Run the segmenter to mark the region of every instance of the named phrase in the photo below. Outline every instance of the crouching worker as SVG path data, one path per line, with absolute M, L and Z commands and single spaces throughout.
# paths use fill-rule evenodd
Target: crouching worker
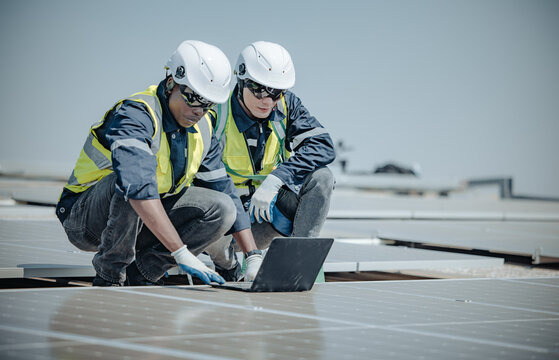
M 71 243 L 81 250 L 96 252 L 92 262 L 96 272 L 93 286 L 151 285 L 159 283 L 166 271 L 177 265 L 188 274 L 198 277 L 207 285 L 211 282 L 224 283 L 223 278 L 202 263 L 197 256 L 205 247 L 230 232 L 245 252 L 256 249 L 250 228 L 250 221 L 222 164 L 219 145 L 214 135 L 207 112 L 216 103 L 224 102 L 228 98 L 231 75 L 230 64 L 225 55 L 217 47 L 198 41 L 184 41 L 166 63 L 167 75 L 161 82 L 116 103 L 90 131 L 73 171 L 60 197 L 56 211 Z M 257 260 L 253 266 L 260 266 Z
M 223 161 L 228 172 L 234 181 L 241 199 L 252 219 L 252 232 L 259 249 L 250 254 L 258 254 L 269 246 L 275 236 L 318 237 L 327 215 L 334 182 L 333 173 L 325 166 L 335 159 L 334 147 L 331 137 L 315 117 L 311 115 L 296 95 L 288 90 L 295 84 L 295 70 L 290 56 L 286 49 L 275 43 L 259 41 L 248 46 L 241 53 L 234 71 L 237 78 L 237 84 L 226 103 L 218 106 L 210 111 L 216 134 L 223 149 Z M 228 281 L 238 279 L 241 275 L 241 266 L 236 260 L 234 253 L 238 249 L 228 236 L 210 245 L 205 251 L 211 257 L 218 272 Z M 252 264 L 247 257 L 247 267 Z

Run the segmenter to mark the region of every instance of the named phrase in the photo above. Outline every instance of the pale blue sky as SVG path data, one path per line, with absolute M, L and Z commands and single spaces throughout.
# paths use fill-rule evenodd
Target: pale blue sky
M 423 177 L 457 177 L 461 179 L 508 175 L 515 178 L 515 192 L 536 195 L 559 196 L 559 0 L 394 1 L 283 1 L 271 8 L 265 1 L 137 1 L 5 0 L 0 2 L 1 76 L 3 83 L 0 111 L 0 164 L 50 169 L 70 173 L 91 123 L 97 121 L 114 102 L 159 81 L 164 75 L 163 65 L 179 43 L 187 39 L 197 39 L 219 46 L 234 64 L 241 49 L 252 41 L 263 40 L 279 42 L 289 50 L 295 63 L 297 80 L 294 91 L 336 139 L 343 139 L 354 148 L 350 158 L 350 170 L 369 170 L 387 161 L 396 161 L 406 165 L 420 163 Z

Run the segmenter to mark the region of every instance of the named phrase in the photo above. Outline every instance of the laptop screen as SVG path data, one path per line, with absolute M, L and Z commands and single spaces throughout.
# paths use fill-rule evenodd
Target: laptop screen
M 332 238 L 323 238 L 285 237 L 283 238 L 275 238 L 272 242 L 251 288 L 251 291 L 305 291 L 311 289 L 326 257 L 334 241 Z

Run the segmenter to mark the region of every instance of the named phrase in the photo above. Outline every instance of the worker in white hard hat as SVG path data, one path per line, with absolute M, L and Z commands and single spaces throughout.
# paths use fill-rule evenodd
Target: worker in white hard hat
M 71 243 L 81 250 L 96 252 L 92 262 L 96 272 L 93 286 L 151 285 L 160 284 L 160 278 L 171 268 L 178 265 L 182 270 L 208 284 L 212 282 L 223 283 L 224 279 L 198 259 L 197 255 L 210 244 L 226 234 L 232 234 L 245 253 L 256 249 L 250 228 L 250 220 L 222 163 L 220 147 L 215 137 L 207 111 L 217 103 L 226 102 L 230 91 L 231 65 L 221 50 L 204 42 L 189 40 L 182 43 L 171 56 L 166 66 L 167 75 L 161 82 L 116 103 L 91 129 L 72 173 L 57 204 L 56 213 L 66 232 Z
M 333 174 L 326 166 L 334 160 L 335 156 L 333 141 L 327 131 L 307 109 L 296 95 L 289 90 L 295 85 L 295 70 L 289 52 L 279 44 L 258 40 L 242 50 L 234 70 L 237 80 L 236 86 L 230 95 L 227 103 L 218 105 L 210 112 L 216 133 L 223 149 L 223 161 L 253 222 L 252 229 L 258 249 L 247 254 L 246 262 L 249 267 L 276 236 L 317 237 L 326 218 L 334 182 Z M 211 244 L 205 251 L 214 262 L 216 270 L 228 281 L 238 279 L 241 275 L 240 266 L 233 254 L 238 248 L 229 236 Z M 256 268 L 247 268 L 246 275 L 252 276 L 251 271 Z

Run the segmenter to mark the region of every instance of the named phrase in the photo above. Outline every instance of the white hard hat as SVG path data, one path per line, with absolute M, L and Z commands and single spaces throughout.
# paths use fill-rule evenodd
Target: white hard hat
M 200 41 L 192 40 L 188 40 L 181 43 L 168 60 L 165 68 L 171 72 L 174 81 L 178 84 L 186 85 L 199 95 L 208 100 L 215 103 L 223 103 L 227 100 L 230 91 L 231 73 L 231 66 L 229 61 L 223 52 L 218 48 L 214 46 Z
M 242 51 L 238 59 L 235 69 L 235 73 L 238 79 L 249 79 L 259 84 L 272 88 L 285 90 L 294 86 L 295 82 L 295 70 L 290 55 L 287 50 L 278 44 L 264 41 L 259 41 L 251 44 Z

